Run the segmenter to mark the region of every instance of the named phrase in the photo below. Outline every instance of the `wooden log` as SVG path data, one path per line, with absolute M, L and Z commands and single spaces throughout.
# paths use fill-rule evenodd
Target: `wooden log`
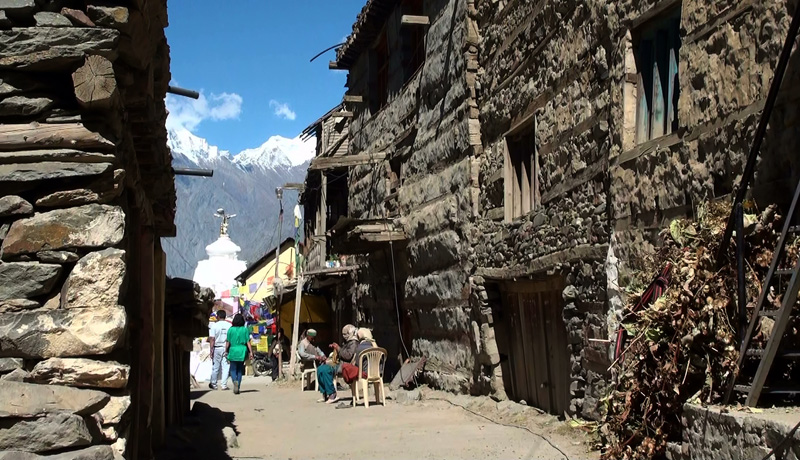
M 88 130 L 82 123 L 46 124 L 41 124 L 34 122 L 29 124 L 0 124 L 0 151 L 10 151 L 39 148 L 59 148 L 100 149 L 107 150 L 113 148 L 115 144 L 98 133 Z
M 430 19 L 428 16 L 408 15 L 402 15 L 401 20 L 401 25 L 430 25 Z
M 381 161 L 386 158 L 385 152 L 379 152 L 381 153 L 354 155 L 349 155 L 334 157 L 320 157 L 313 159 L 308 169 L 311 170 L 321 170 L 364 165 Z
M 88 109 L 108 109 L 112 107 L 118 96 L 117 86 L 113 66 L 110 60 L 98 55 L 92 55 L 87 57 L 84 64 L 75 71 L 72 75 L 76 98 L 81 106 Z
M 364 98 L 360 95 L 355 95 L 345 94 L 344 97 L 344 102 L 351 103 L 362 103 Z

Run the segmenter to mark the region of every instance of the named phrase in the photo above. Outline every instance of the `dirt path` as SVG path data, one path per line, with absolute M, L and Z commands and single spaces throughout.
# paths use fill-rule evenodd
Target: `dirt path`
M 334 458 L 361 459 L 470 459 L 483 457 L 495 459 L 562 459 L 563 455 L 540 438 L 524 430 L 498 425 L 442 401 L 429 400 L 408 405 L 387 401 L 387 405 L 341 409 L 315 402 L 320 395 L 311 391 L 301 392 L 296 385 L 269 385 L 267 379 L 246 377 L 241 395 L 235 395 L 230 391 L 204 391 L 194 399 L 235 415 L 234 423 L 240 447 L 229 450 L 228 454 L 234 459 L 330 459 Z M 597 458 L 571 442 L 569 435 L 554 435 L 551 439 L 574 460 L 580 458 Z

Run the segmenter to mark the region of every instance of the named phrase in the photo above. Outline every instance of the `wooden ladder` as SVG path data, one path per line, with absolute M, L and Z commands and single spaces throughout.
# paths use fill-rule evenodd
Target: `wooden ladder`
M 740 353 L 737 363 L 737 368 L 740 373 L 746 357 L 759 357 L 760 361 L 755 376 L 749 384 L 736 384 L 736 379 L 733 379 L 725 397 L 725 403 L 729 401 L 732 391 L 747 393 L 746 406 L 756 406 L 762 393 L 775 394 L 791 394 L 800 393 L 800 386 L 764 386 L 768 375 L 776 358 L 795 359 L 800 358 L 800 351 L 781 351 L 781 343 L 794 309 L 800 287 L 800 259 L 794 261 L 794 268 L 786 269 L 777 268 L 785 254 L 786 246 L 792 235 L 800 234 L 800 226 L 791 224 L 796 221 L 800 194 L 800 182 L 798 182 L 789 211 L 786 216 L 778 244 L 774 252 L 772 261 L 751 317 L 745 334 L 742 338 Z M 763 317 L 774 317 L 774 325 L 765 349 L 749 348 L 759 321 Z M 769 309 L 771 303 L 766 300 L 772 284 L 774 284 L 776 297 L 783 291 L 780 308 Z

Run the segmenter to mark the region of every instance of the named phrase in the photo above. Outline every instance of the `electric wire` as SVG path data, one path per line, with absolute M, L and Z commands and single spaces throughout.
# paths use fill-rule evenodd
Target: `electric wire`
M 553 443 L 550 439 L 543 435 L 535 432 L 528 428 L 523 426 L 499 422 L 489 417 L 472 410 L 464 406 L 454 403 L 453 402 L 443 398 L 427 398 L 426 396 L 425 400 L 430 400 L 443 401 L 460 408 L 470 413 L 497 425 L 524 430 L 542 439 L 554 449 L 558 451 L 566 460 L 570 460 L 570 457 L 560 448 Z M 766 457 L 762 460 L 766 460 Z

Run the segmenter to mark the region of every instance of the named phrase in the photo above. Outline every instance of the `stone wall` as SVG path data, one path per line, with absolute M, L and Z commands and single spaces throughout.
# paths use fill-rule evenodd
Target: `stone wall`
M 166 141 L 164 97 L 169 79 L 169 56 L 163 29 L 166 25 L 166 2 L 124 2 L 124 6 L 89 1 L 80 9 L 61 8 L 62 2 L 0 1 L 0 238 L 2 242 L 0 276 L 0 449 L 46 454 L 55 450 L 83 458 L 150 458 L 151 436 L 156 442 L 163 431 L 163 412 L 153 405 L 164 385 L 162 371 L 154 381 L 153 358 L 159 348 L 158 324 L 163 324 L 164 275 L 153 260 L 164 260 L 158 237 L 174 235 L 175 188 Z
M 385 153 L 390 160 L 352 168 L 349 184 L 351 218 L 370 220 L 384 219 L 402 225 L 408 239 L 394 249 L 406 263 L 396 264 L 401 304 L 413 326 L 412 354 L 427 356 L 426 377 L 431 384 L 444 389 L 506 397 L 508 355 L 498 348 L 497 313 L 503 310 L 504 289 L 517 280 L 555 280 L 563 288 L 561 310 L 569 360 L 569 413 L 590 418 L 600 418 L 599 400 L 606 394 L 618 317 L 637 262 L 654 251 L 657 232 L 676 217 L 690 215 L 700 201 L 727 196 L 738 180 L 795 4 L 781 0 L 736 2 L 707 0 L 506 1 L 425 1 L 430 24 L 426 33 L 426 60 L 421 70 L 402 85 L 391 78 L 389 103 L 377 112 L 365 104 L 356 108 L 350 134 L 350 154 Z M 679 15 L 675 123 L 667 125 L 668 134 L 637 140 L 637 94 L 639 37 L 669 14 Z M 759 204 L 785 201 L 798 177 L 796 161 L 781 148 L 796 143 L 795 86 L 798 70 L 794 57 L 765 142 L 753 194 Z M 396 42 L 399 2 L 369 0 L 338 60 L 349 64 L 349 94 L 375 95 L 369 39 L 363 39 L 371 21 L 386 21 L 390 44 Z M 387 247 L 364 257 L 359 278 L 349 291 L 354 305 L 371 310 L 369 324 L 385 331 L 396 329 Z M 521 133 L 531 133 L 535 177 L 530 209 L 516 214 L 511 203 L 510 143 Z M 386 178 L 400 159 L 402 183 L 395 194 Z M 390 75 L 398 71 L 396 60 L 390 60 Z
M 683 427 L 681 442 L 672 444 L 667 456 L 671 460 L 729 460 L 751 458 L 763 458 L 775 448 L 774 458 L 789 459 L 796 459 L 800 453 L 800 437 L 796 432 L 791 436 L 798 414 L 796 410 L 776 409 L 767 409 L 759 413 L 752 413 L 724 410 L 718 407 L 703 407 L 685 403 L 681 420 Z
M 359 315 L 366 325 L 373 327 L 379 344 L 387 346 L 392 356 L 405 356 L 406 352 L 427 357 L 426 377 L 433 386 L 450 390 L 473 391 L 473 373 L 477 367 L 476 348 L 470 323 L 469 282 L 463 225 L 471 218 L 473 206 L 472 157 L 479 146 L 473 84 L 467 64 L 477 52 L 476 37 L 469 34 L 466 18 L 470 2 L 450 1 L 425 2 L 425 15 L 430 18 L 425 44 L 425 61 L 418 71 L 403 81 L 401 28 L 426 26 L 400 26 L 401 9 L 398 2 L 371 2 L 367 5 L 385 3 L 394 8 L 386 20 L 389 45 L 389 102 L 373 113 L 368 103 L 356 108 L 350 131 L 350 154 L 385 152 L 392 160 L 378 166 L 368 165 L 352 168 L 349 179 L 349 209 L 351 217 L 359 219 L 382 219 L 392 217 L 408 236 L 407 240 L 372 252 L 363 260 L 359 278 L 351 289 L 352 300 L 365 314 Z M 370 79 L 370 52 L 366 51 L 351 65 L 348 94 L 373 94 L 375 82 Z M 390 162 L 398 165 L 402 184 L 394 194 L 388 182 Z M 398 315 L 401 323 L 411 328 L 412 342 L 403 344 L 399 339 Z M 400 314 L 396 311 L 394 286 L 399 299 Z
M 500 305 L 493 282 L 546 275 L 562 277 L 566 283 L 563 318 L 568 332 L 572 382 L 570 411 L 586 417 L 598 418 L 597 401 L 604 396 L 621 296 L 640 257 L 652 252 L 658 231 L 676 217 L 691 214 L 698 203 L 730 194 L 742 169 L 783 42 L 793 6 L 784 1 L 738 2 L 704 0 L 515 2 L 478 2 L 475 16 L 481 36 L 478 101 L 484 150 L 480 158 L 480 217 L 469 232 L 474 246 L 470 262 L 478 267 L 473 281 L 488 292 L 478 302 L 485 311 Z M 633 35 L 674 8 L 680 8 L 678 129 L 671 135 L 636 144 L 636 67 Z M 782 151 L 780 145 L 793 145 L 796 135 L 792 90 L 797 72 L 794 58 L 762 154 L 754 195 L 761 202 L 784 201 L 798 177 L 796 159 Z M 508 175 L 504 156 L 506 136 L 527 126 L 534 132 L 540 200 L 531 212 L 514 219 L 507 219 L 504 183 Z

